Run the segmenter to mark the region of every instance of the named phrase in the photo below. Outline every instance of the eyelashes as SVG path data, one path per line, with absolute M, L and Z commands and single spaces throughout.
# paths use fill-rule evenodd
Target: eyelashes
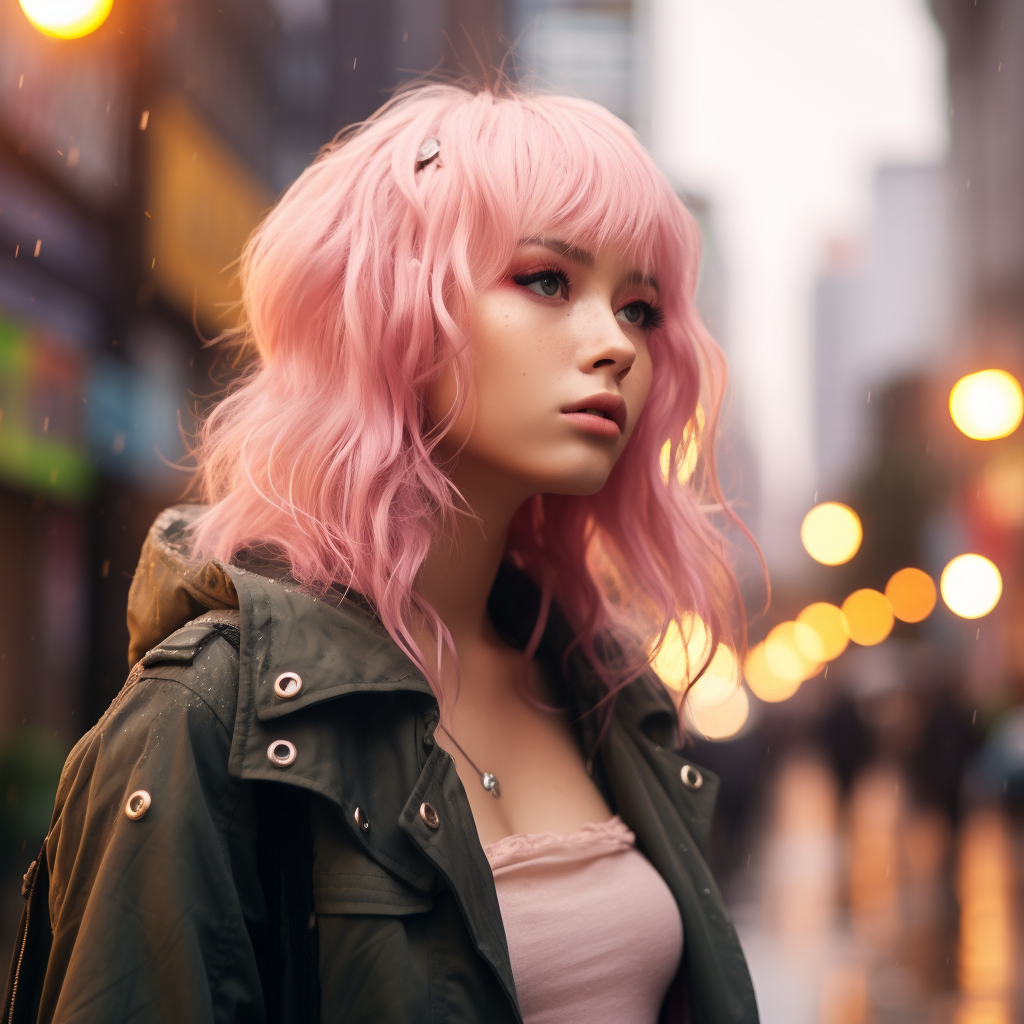
M 568 300 L 570 288 L 569 278 L 561 269 L 551 267 L 524 274 L 513 275 L 512 279 L 515 284 L 528 288 L 536 294 L 550 298 L 560 296 Z M 634 300 L 621 307 L 617 314 L 630 309 L 639 309 L 642 318 L 638 321 L 627 318 L 627 322 L 632 326 L 639 326 L 646 331 L 656 330 L 664 325 L 664 313 L 660 307 L 643 300 Z
M 559 269 L 548 268 L 542 270 L 522 275 L 514 275 L 512 279 L 517 285 L 528 287 L 537 294 L 547 297 L 553 297 L 560 292 L 564 298 L 568 298 L 569 290 L 569 281 L 567 275 Z M 559 287 L 550 291 L 544 286 L 550 282 L 556 282 Z M 531 288 L 533 284 L 538 284 L 542 287 L 538 289 Z
M 638 301 L 635 304 L 641 307 L 644 313 L 644 317 L 642 326 L 646 330 L 655 330 L 661 328 L 664 324 L 665 320 L 665 316 L 661 307 L 644 301 Z

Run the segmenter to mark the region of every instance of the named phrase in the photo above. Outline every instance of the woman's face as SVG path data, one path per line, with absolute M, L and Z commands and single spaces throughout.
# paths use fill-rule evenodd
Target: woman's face
M 655 281 L 643 276 L 620 252 L 610 248 L 591 253 L 555 236 L 523 240 L 504 279 L 478 295 L 470 340 L 473 375 L 467 402 L 440 446 L 442 456 L 457 456 L 457 479 L 478 471 L 493 481 L 497 473 L 525 498 L 537 492 L 590 495 L 603 486 L 630 436 L 648 396 L 652 374 L 647 333 L 660 322 Z M 430 415 L 436 423 L 452 408 L 455 396 L 454 374 L 448 368 L 432 389 L 428 399 Z

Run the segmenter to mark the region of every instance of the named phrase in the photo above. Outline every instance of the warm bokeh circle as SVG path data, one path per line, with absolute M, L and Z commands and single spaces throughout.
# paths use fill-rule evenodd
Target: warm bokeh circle
M 937 601 L 937 590 L 934 582 L 928 574 L 918 569 L 909 567 L 894 573 L 885 587 L 885 595 L 889 600 L 896 618 L 909 623 L 921 622 L 930 615 Z
M 112 7 L 112 0 L 19 0 L 22 10 L 32 25 L 45 34 L 64 39 L 80 38 L 96 30 L 107 18 Z
M 865 588 L 856 591 L 848 596 L 841 607 L 848 623 L 850 639 L 859 645 L 872 646 L 880 643 L 888 637 L 892 630 L 895 619 L 892 606 L 888 598 L 879 591 L 869 588 Z
M 801 541 L 812 558 L 825 565 L 838 565 L 849 561 L 859 549 L 863 536 L 861 521 L 855 511 L 847 505 L 837 502 L 825 502 L 817 505 L 808 512 L 801 525 Z

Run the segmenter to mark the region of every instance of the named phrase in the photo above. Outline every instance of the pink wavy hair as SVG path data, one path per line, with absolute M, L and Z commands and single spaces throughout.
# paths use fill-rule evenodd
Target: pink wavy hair
M 506 556 L 530 574 L 542 589 L 542 611 L 526 653 L 536 649 L 551 600 L 557 601 L 610 695 L 645 670 L 671 622 L 694 612 L 708 624 L 712 651 L 722 637 L 743 646 L 743 615 L 724 540 L 699 506 L 700 493 L 711 493 L 725 510 L 712 450 L 725 379 L 725 360 L 700 320 L 694 300 L 701 247 L 696 223 L 627 125 L 593 102 L 502 87 L 482 89 L 427 82 L 407 90 L 324 148 L 254 231 L 240 259 L 244 325 L 234 335 L 256 352 L 248 372 L 205 421 L 196 446 L 198 490 L 211 505 L 193 530 L 196 552 L 226 560 L 256 543 L 279 549 L 301 587 L 317 594 L 341 584 L 371 600 L 384 626 L 440 694 L 439 673 L 426 665 L 407 625 L 414 605 L 425 609 L 443 644 L 452 645 L 446 629 L 413 589 L 437 525 L 456 512 L 458 497 L 432 452 L 447 426 L 425 424 L 425 391 L 445 361 L 453 361 L 462 397 L 470 377 L 466 330 L 476 294 L 506 274 L 520 238 L 554 234 L 588 248 L 617 247 L 658 280 L 664 323 L 652 333 L 653 389 L 632 435 L 606 485 L 592 497 L 537 495 L 515 515 Z M 660 452 L 668 440 L 674 466 L 692 443 L 700 447 L 700 473 L 687 485 L 661 469 Z M 440 157 L 417 171 L 416 153 L 427 135 L 440 140 Z M 704 412 L 704 429 L 695 429 L 698 400 Z

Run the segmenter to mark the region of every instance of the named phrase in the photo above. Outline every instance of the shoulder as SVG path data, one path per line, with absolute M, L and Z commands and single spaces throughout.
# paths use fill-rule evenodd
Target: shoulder
M 124 713 L 129 707 L 136 709 L 152 705 L 159 711 L 169 702 L 179 706 L 182 700 L 202 702 L 230 734 L 233 725 L 238 694 L 239 644 L 238 611 L 230 610 L 206 614 L 187 623 L 145 654 L 133 667 L 124 687 L 104 717 Z M 168 682 L 176 686 L 154 685 Z
M 95 807 L 97 800 L 119 802 L 125 788 L 142 774 L 155 777 L 184 769 L 183 760 L 203 765 L 206 783 L 227 782 L 227 765 L 238 695 L 237 628 L 219 612 L 216 621 L 203 617 L 187 624 L 151 650 L 133 666 L 123 687 L 101 718 L 78 742 L 66 761 L 58 790 L 53 823 L 58 825 L 65 803 L 80 793 Z

